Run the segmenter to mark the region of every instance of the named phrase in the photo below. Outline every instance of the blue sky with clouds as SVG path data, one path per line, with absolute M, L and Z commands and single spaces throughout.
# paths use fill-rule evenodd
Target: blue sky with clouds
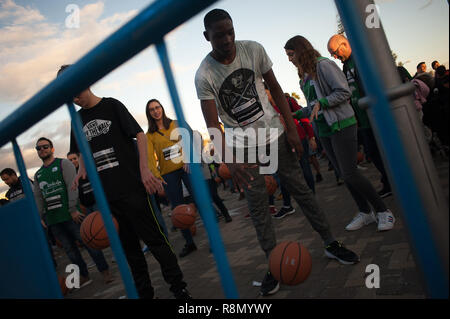
M 43 0 L 0 0 L 0 97 L 0 122 L 40 89 L 54 79 L 59 65 L 74 62 L 153 1 L 140 0 L 73 0 L 65 1 Z M 323 55 L 329 56 L 326 47 L 328 39 L 337 31 L 336 17 L 337 13 L 333 0 L 282 0 L 278 1 L 256 0 L 221 0 L 169 34 L 166 39 L 180 97 L 187 120 L 192 127 L 205 132 L 205 126 L 197 98 L 193 79 L 197 68 L 204 57 L 210 50 L 210 45 L 203 37 L 203 18 L 206 12 L 217 7 L 227 10 L 233 18 L 237 40 L 251 39 L 262 43 L 274 64 L 273 69 L 284 91 L 300 93 L 296 71 L 287 59 L 283 47 L 290 37 L 299 34 L 307 37 Z M 418 62 L 426 61 L 428 67 L 435 58 L 448 66 L 449 13 L 447 0 L 381 0 L 376 2 L 379 6 L 381 19 L 391 47 L 398 55 L 398 61 L 409 62 L 405 65 L 412 74 Z M 144 110 L 146 101 L 157 97 L 166 108 L 169 116 L 175 117 L 155 48 L 150 47 L 95 84 L 92 89 L 98 96 L 114 96 L 123 102 L 145 130 L 147 126 Z M 70 128 L 68 113 L 64 107 L 34 126 L 18 138 L 30 174 L 41 164 L 33 148 L 36 136 L 47 136 L 55 141 L 57 155 L 63 157 L 68 150 L 68 136 Z M 76 4 L 80 9 L 80 28 L 69 29 L 64 25 L 68 14 L 65 9 L 68 4 Z M 16 167 L 9 144 L 0 149 L 0 169 L 7 166 Z M 0 192 L 5 191 L 5 185 L 0 183 Z

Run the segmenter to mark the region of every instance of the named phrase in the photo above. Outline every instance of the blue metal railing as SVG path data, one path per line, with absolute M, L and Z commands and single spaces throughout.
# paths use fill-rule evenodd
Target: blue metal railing
M 415 251 L 417 260 L 424 276 L 429 296 L 433 298 L 448 298 L 448 281 L 439 252 L 438 245 L 432 233 L 428 219 L 427 221 L 425 206 L 413 176 L 411 167 L 394 118 L 379 69 L 375 64 L 376 60 L 365 35 L 366 27 L 356 7 L 356 1 L 343 1 L 335 0 L 337 7 L 353 50 L 357 65 L 368 96 L 372 102 L 371 107 L 374 121 L 373 125 L 379 137 L 380 145 L 386 158 L 387 168 L 393 180 L 393 184 L 404 214 L 412 242 L 412 247 Z
M 8 142 L 57 109 L 63 104 L 67 103 L 72 121 L 75 136 L 84 159 L 87 172 L 93 187 L 95 196 L 97 200 L 120 272 L 129 298 L 137 298 L 137 293 L 116 232 L 112 220 L 109 208 L 86 140 L 82 130 L 81 122 L 71 101 L 78 93 L 84 90 L 110 72 L 150 45 L 159 42 L 158 49 L 181 128 L 187 127 L 181 108 L 168 61 L 167 53 L 162 39 L 167 33 L 216 1 L 217 0 L 193 0 L 189 1 L 179 0 L 161 0 L 150 5 L 139 14 L 83 57 L 77 62 L 26 102 L 19 108 L 0 123 L 0 147 Z M 205 199 L 205 194 L 209 194 L 199 167 L 191 164 L 192 170 L 191 178 L 194 191 L 194 197 L 199 204 L 199 209 L 211 242 L 213 253 L 217 263 L 226 298 L 239 298 L 227 259 L 219 230 L 215 222 L 211 202 L 199 200 L 201 195 Z M 26 177 L 26 170 L 21 168 L 21 175 Z M 28 193 L 28 200 L 32 200 L 32 194 Z M 40 227 L 40 223 L 36 220 L 36 227 Z M 54 279 L 52 286 L 57 285 Z

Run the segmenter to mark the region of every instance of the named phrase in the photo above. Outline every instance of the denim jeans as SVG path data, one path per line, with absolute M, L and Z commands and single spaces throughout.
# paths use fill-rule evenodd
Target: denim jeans
M 301 140 L 304 151 L 300 160 L 300 165 L 302 169 L 305 180 L 310 189 L 315 193 L 315 183 L 314 178 L 309 161 L 309 152 L 310 154 L 308 141 L 306 138 Z
M 102 272 L 108 269 L 108 265 L 101 250 L 96 250 L 84 245 L 80 235 L 80 225 L 71 220 L 51 225 L 49 227 L 54 235 L 61 243 L 65 252 L 72 263 L 78 265 L 80 272 L 81 276 L 88 277 L 88 270 L 86 264 L 81 255 L 76 243 L 77 239 L 86 248 L 89 254 L 96 264 L 98 271 Z
M 185 203 L 183 195 L 183 191 L 181 182 L 183 182 L 190 194 L 192 194 L 192 190 L 188 174 L 182 168 L 162 176 L 164 180 L 167 184 L 164 187 L 167 196 L 171 205 L 172 210 L 177 206 Z M 194 243 L 192 235 L 189 229 L 185 229 L 180 231 L 185 240 L 187 245 L 190 245 Z

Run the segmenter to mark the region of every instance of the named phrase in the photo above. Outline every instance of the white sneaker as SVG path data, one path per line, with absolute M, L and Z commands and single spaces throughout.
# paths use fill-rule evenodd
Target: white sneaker
M 395 219 L 395 218 L 390 210 L 386 210 L 388 211 L 377 213 L 378 223 L 378 231 L 386 231 L 391 229 L 394 227 Z
M 348 231 L 352 231 L 357 230 L 361 228 L 366 225 L 376 222 L 376 218 L 373 212 L 369 214 L 359 212 L 353 219 L 346 227 L 345 229 Z

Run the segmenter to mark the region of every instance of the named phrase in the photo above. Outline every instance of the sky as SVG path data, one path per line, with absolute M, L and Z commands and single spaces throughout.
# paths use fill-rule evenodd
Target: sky
M 60 65 L 74 63 L 146 7 L 154 1 L 134 0 L 123 1 L 119 0 L 0 0 L 0 122 L 40 90 L 53 80 Z M 233 20 L 237 40 L 252 40 L 261 42 L 273 63 L 273 70 L 284 92 L 301 94 L 296 71 L 287 58 L 283 48 L 287 40 L 296 35 L 304 35 L 322 55 L 329 57 L 327 46 L 328 38 L 337 32 L 337 11 L 333 0 L 270 0 L 223 0 L 217 2 L 168 34 L 165 38 L 184 114 L 191 127 L 206 134 L 206 128 L 196 94 L 194 79 L 195 73 L 202 60 L 211 50 L 210 44 L 203 37 L 203 17 L 212 8 L 222 8 L 229 12 Z M 402 61 L 411 74 L 415 73 L 416 64 L 424 60 L 431 71 L 431 61 L 437 60 L 449 67 L 449 13 L 448 2 L 444 0 L 377 0 L 379 14 L 391 48 L 398 56 L 397 62 Z M 175 114 L 157 54 L 154 46 L 150 46 L 139 54 L 113 71 L 90 88 L 98 96 L 114 97 L 123 102 L 145 131 L 148 127 L 145 112 L 146 102 L 153 97 L 161 101 L 169 117 L 175 118 Z M 30 178 L 42 164 L 34 149 L 36 139 L 41 136 L 49 137 L 54 143 L 56 156 L 64 158 L 69 148 L 70 120 L 66 106 L 62 107 L 17 137 Z M 0 170 L 6 167 L 17 169 L 10 142 L 0 149 Z M 74 24 L 72 7 L 79 8 L 79 25 Z M 9 188 L 0 180 L 0 195 Z M 335 62 L 341 67 L 340 60 Z

